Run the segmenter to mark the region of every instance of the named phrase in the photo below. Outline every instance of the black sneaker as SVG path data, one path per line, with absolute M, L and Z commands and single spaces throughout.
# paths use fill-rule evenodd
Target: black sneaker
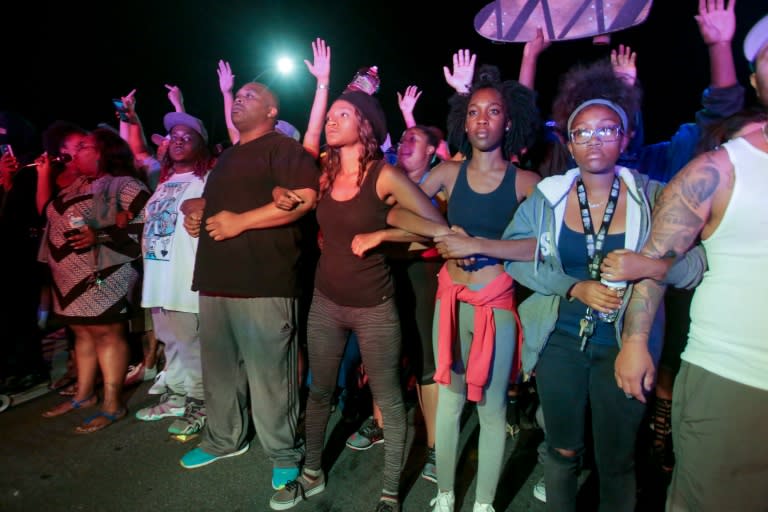
M 363 424 L 358 431 L 354 433 L 347 439 L 346 444 L 350 449 L 361 451 L 366 450 L 377 444 L 384 443 L 384 434 L 383 429 L 379 427 L 375 419 L 371 416 Z

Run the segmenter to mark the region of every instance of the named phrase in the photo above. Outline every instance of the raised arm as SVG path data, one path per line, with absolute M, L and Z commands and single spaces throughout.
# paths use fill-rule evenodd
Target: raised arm
M 550 46 L 551 42 L 546 36 L 542 28 L 538 27 L 534 38 L 526 43 L 524 47 L 518 82 L 534 91 L 536 73 L 538 57 L 544 50 Z
M 185 108 L 184 104 L 183 95 L 179 87 L 174 85 L 165 84 L 165 86 L 168 91 L 167 97 L 173 106 L 176 112 L 185 112 Z
M 614 74 L 630 86 L 634 86 L 637 80 L 637 69 L 636 62 L 637 56 L 636 52 L 632 51 L 630 47 L 620 44 L 618 48 L 611 51 L 610 59 Z
M 136 96 L 135 98 L 136 89 L 133 89 L 131 92 L 121 98 L 126 109 L 127 113 L 127 121 L 120 120 L 119 127 L 121 137 L 128 143 L 136 159 L 140 161 L 144 161 L 152 155 L 149 149 L 141 122 L 136 110 Z
M 303 147 L 315 157 L 319 156 L 320 150 L 320 142 L 328 103 L 331 62 L 331 49 L 322 38 L 318 38 L 312 43 L 313 61 L 303 60 L 311 74 L 316 77 L 317 85 L 308 123 L 303 142 Z
M 731 45 L 735 31 L 736 24 L 735 13 L 735 0 L 719 0 L 715 1 L 699 0 L 698 13 L 695 17 L 702 39 L 708 48 L 710 63 L 710 83 L 712 87 L 721 88 L 730 87 L 737 84 L 737 78 Z
M 397 92 L 398 104 L 407 128 L 413 127 L 417 124 L 413 114 L 413 111 L 417 102 L 423 91 L 420 91 L 417 86 L 412 85 L 407 87 L 403 93 Z
M 219 60 L 218 63 L 217 73 L 219 81 L 220 89 L 222 93 L 224 108 L 225 123 L 226 123 L 228 135 L 232 144 L 238 143 L 240 138 L 239 130 L 234 125 L 231 118 L 231 115 L 234 98 L 233 91 L 235 74 L 233 75 L 230 65 L 227 61 Z
M 453 56 L 453 68 L 452 70 L 445 66 L 443 68 L 446 83 L 454 89 L 459 94 L 468 94 L 471 86 L 474 74 L 474 70 L 476 61 L 476 54 L 472 53 L 467 49 L 457 51 Z

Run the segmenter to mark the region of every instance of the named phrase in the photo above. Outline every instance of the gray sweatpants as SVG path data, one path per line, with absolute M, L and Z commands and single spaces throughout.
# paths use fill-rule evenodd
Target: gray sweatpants
M 204 390 L 202 373 L 198 314 L 185 312 L 173 311 L 158 307 L 152 309 L 152 320 L 156 337 L 165 344 L 164 352 L 166 360 L 165 371 L 165 378 L 166 386 L 172 393 L 200 400 L 204 400 Z
M 205 391 L 207 422 L 200 447 L 208 453 L 220 455 L 231 453 L 243 447 L 247 443 L 249 394 L 252 420 L 261 445 L 276 467 L 297 467 L 303 455 L 303 447 L 297 432 L 297 425 L 299 416 L 297 322 L 297 300 L 292 298 L 231 298 L 200 295 L 200 329 L 202 364 Z

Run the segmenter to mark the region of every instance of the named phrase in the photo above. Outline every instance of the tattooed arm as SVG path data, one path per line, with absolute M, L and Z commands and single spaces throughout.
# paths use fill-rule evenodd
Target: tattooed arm
M 690 248 L 703 230 L 705 235 L 712 231 L 719 221 L 722 206 L 728 199 L 733 182 L 733 169 L 724 149 L 700 155 L 685 166 L 664 189 L 653 210 L 651 235 L 641 253 L 649 257 L 658 258 L 680 255 Z M 621 349 L 615 363 L 615 376 L 617 384 L 628 395 L 645 402 L 644 391 L 651 391 L 655 381 L 655 365 L 648 348 L 648 341 L 652 325 L 666 287 L 653 279 L 645 279 L 635 284 L 625 312 Z

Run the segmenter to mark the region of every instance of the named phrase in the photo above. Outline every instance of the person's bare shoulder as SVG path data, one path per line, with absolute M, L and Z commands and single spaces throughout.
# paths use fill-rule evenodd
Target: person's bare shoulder
M 516 176 L 516 187 L 518 200 L 521 200 L 530 196 L 533 192 L 536 186 L 542 179 L 538 173 L 531 171 L 518 168 Z

